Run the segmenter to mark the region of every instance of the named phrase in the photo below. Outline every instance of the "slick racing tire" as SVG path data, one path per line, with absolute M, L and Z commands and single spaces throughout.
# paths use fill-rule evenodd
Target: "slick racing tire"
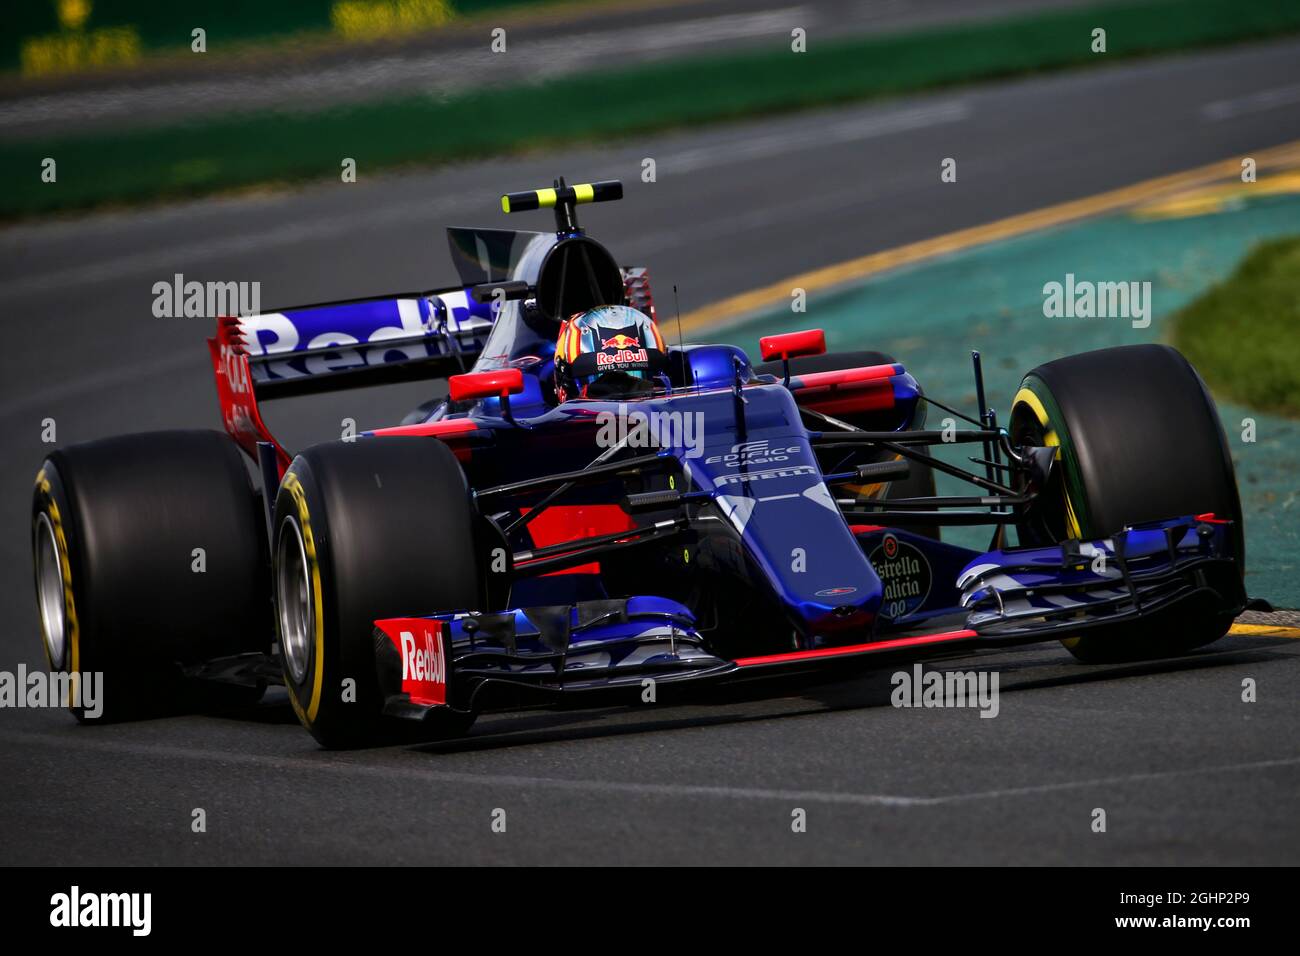
M 298 454 L 281 483 L 274 511 L 273 578 L 285 682 L 295 714 L 321 745 L 331 748 L 367 746 L 402 737 L 400 726 L 382 717 L 383 702 L 376 674 L 374 620 L 479 608 L 482 577 L 476 552 L 474 511 L 464 473 L 453 453 L 437 438 L 377 437 L 320 444 Z M 468 717 L 447 714 L 447 720 L 433 730 L 442 736 L 469 730 Z
M 51 453 L 37 475 L 32 507 L 32 537 L 38 605 L 45 655 L 51 671 L 103 675 L 102 708 L 71 707 L 78 720 L 117 720 L 254 700 L 262 688 L 201 688 L 182 680 L 183 667 L 215 658 L 270 648 L 273 631 L 264 518 L 238 449 L 226 435 L 210 431 L 169 431 L 115 437 L 71 446 Z
M 791 375 L 796 375 L 896 363 L 896 359 L 885 353 L 872 350 L 864 350 L 797 357 L 790 360 Z M 936 494 L 935 478 L 932 469 L 919 463 L 912 463 L 909 476 L 903 480 L 892 482 L 885 495 L 886 500 L 905 498 L 932 497 Z M 940 541 L 940 528 L 936 525 L 909 525 L 906 530 Z M 760 374 L 770 374 L 781 378 L 785 374 L 780 360 L 761 364 L 754 370 Z M 843 420 L 848 424 L 868 428 L 870 423 L 854 420 L 854 416 L 845 416 Z M 923 418 L 912 427 L 924 427 Z
M 1035 368 L 1025 376 L 1013 402 L 1009 431 L 1013 445 L 1059 446 L 1057 465 L 1050 482 L 1018 533 L 1022 544 L 1043 545 L 1070 539 L 1103 539 L 1129 524 L 1211 512 L 1231 520 L 1232 550 L 1240 573 L 1244 568 L 1244 540 L 1240 502 L 1227 441 L 1209 392 L 1191 364 L 1174 348 L 1149 344 L 1102 349 L 1056 360 Z M 1217 640 L 1231 627 L 1232 614 L 1217 606 L 1196 606 L 1155 627 L 1143 620 L 1114 634 L 1083 635 L 1062 641 L 1078 660 L 1093 663 L 1144 659 L 1181 653 Z M 1224 583 L 1235 591 L 1240 580 Z

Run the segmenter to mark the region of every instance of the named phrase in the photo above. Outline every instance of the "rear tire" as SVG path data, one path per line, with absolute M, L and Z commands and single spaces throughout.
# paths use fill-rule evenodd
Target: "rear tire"
M 226 435 L 210 431 L 174 431 L 122 436 L 75 445 L 51 453 L 37 477 L 31 513 L 38 600 L 46 658 L 52 672 L 103 673 L 103 721 L 146 716 L 203 705 L 205 699 L 182 680 L 182 667 L 223 656 L 269 649 L 272 624 L 264 519 L 238 449 Z M 73 707 L 78 720 L 91 719 L 84 708 Z
M 1233 550 L 1239 569 L 1244 571 L 1244 540 L 1240 502 L 1226 438 L 1210 395 L 1196 371 L 1180 353 L 1164 345 L 1140 345 L 1096 350 L 1047 363 L 1027 373 L 1013 403 L 1010 432 L 1014 444 L 1059 446 L 1057 468 L 1030 521 L 1017 529 L 1022 544 L 1046 545 L 1070 538 L 1088 540 L 1104 538 L 1130 524 L 1211 512 L 1233 521 Z M 1125 628 L 1123 635 L 1084 635 L 1062 641 L 1076 658 L 1092 663 L 1143 659 L 1181 653 L 1216 640 L 1227 632 L 1234 615 L 1220 607 L 1198 607 L 1187 611 L 1155 635 L 1146 627 Z
M 382 717 L 383 700 L 376 675 L 374 620 L 480 608 L 481 573 L 475 545 L 475 514 L 463 471 L 451 450 L 434 438 L 378 437 L 315 446 L 298 455 L 282 481 L 275 506 L 274 578 L 285 682 L 294 710 L 303 724 L 323 746 L 334 748 L 364 746 L 409 736 Z M 465 732 L 473 718 L 464 717 L 458 722 L 435 712 L 429 716 L 439 732 Z

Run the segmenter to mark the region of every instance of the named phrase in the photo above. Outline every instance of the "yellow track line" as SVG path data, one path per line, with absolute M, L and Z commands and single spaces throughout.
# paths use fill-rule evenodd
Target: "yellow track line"
M 1235 635 L 1250 636 L 1279 637 L 1285 638 L 1300 639 L 1300 628 L 1281 626 L 1237 623 L 1232 625 L 1230 633 Z
M 1166 192 L 1174 192 L 1232 176 L 1240 177 L 1242 159 L 1248 155 L 1256 160 L 1257 166 L 1300 163 L 1300 139 L 1271 149 L 1246 153 L 1182 172 L 1146 180 L 1136 184 L 1047 207 L 878 252 L 792 276 L 775 283 L 745 292 L 690 312 L 681 318 L 682 329 L 693 331 L 734 321 L 758 309 L 789 300 L 793 289 L 800 288 L 809 293 L 864 278 L 897 267 L 982 244 L 1137 205 Z

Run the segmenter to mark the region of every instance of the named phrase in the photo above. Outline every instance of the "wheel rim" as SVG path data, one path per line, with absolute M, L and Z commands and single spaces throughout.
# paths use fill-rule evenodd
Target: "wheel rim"
M 53 526 L 47 515 L 43 512 L 37 517 L 36 542 L 36 569 L 38 600 L 44 640 L 48 657 L 53 668 L 60 669 L 64 666 L 66 647 L 66 609 L 63 577 L 57 541 Z
M 1053 544 L 1075 537 L 1071 532 L 1067 502 L 1068 493 L 1064 478 L 1064 464 L 1058 456 L 1057 464 L 1046 487 L 1040 490 L 1039 497 L 1031 510 L 1029 522 L 1019 526 L 1021 533 L 1029 536 L 1020 543 L 1041 546 Z M 1018 445 L 1044 446 L 1047 441 L 1046 428 L 1031 409 L 1023 405 L 1018 405 L 1013 408 L 1009 429 L 1012 443 Z
M 314 628 L 314 607 L 312 599 L 310 573 L 302 535 L 297 523 L 292 517 L 287 517 L 281 527 L 277 551 L 276 572 L 276 586 L 282 651 L 290 676 L 295 683 L 301 682 L 306 674 Z

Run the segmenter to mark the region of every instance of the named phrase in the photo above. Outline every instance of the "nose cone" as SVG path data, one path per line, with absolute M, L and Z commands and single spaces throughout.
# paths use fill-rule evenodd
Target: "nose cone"
M 739 533 L 751 560 L 758 566 L 798 632 L 812 637 L 871 631 L 881 602 L 884 588 L 818 474 L 810 485 L 810 476 L 803 474 L 762 480 L 763 488 L 748 487 L 749 494 L 740 494 L 741 488 L 732 488 L 714 499 Z
M 879 603 L 871 599 L 870 595 L 862 596 L 853 588 L 852 593 L 818 594 L 819 601 L 800 601 L 793 609 L 801 632 L 811 635 L 824 636 L 844 634 L 852 632 L 868 632 L 873 628 Z M 839 592 L 848 592 L 848 588 L 827 589 Z M 843 603 L 826 603 L 839 600 Z
M 736 533 L 759 585 L 767 588 L 781 605 L 790 624 L 805 637 L 870 631 L 882 601 L 883 587 L 826 485 L 791 394 L 779 384 L 745 387 L 742 408 L 729 390 L 692 398 L 692 407 L 707 413 L 703 454 L 682 459 L 695 487 L 705 490 Z M 743 414 L 744 428 L 740 428 L 735 416 Z

